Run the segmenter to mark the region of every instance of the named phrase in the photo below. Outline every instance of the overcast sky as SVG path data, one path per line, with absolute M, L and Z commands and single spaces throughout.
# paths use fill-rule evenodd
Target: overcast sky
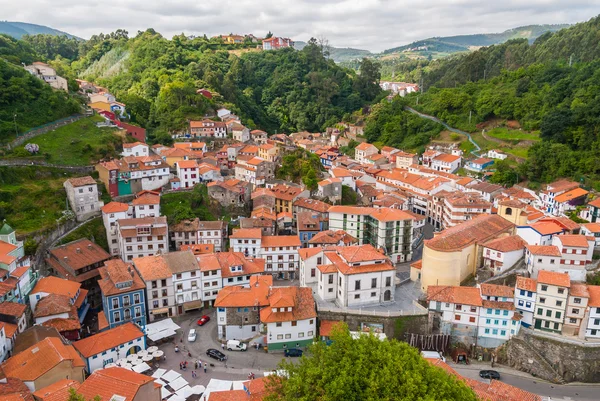
M 574 23 L 588 20 L 600 13 L 600 1 L 596 0 L 119 0 L 112 2 L 93 0 L 0 0 L 0 16 L 2 20 L 26 22 L 46 25 L 85 38 L 100 32 L 107 33 L 123 27 L 133 36 L 139 30 L 152 28 L 169 38 L 180 33 L 211 36 L 219 34 L 246 33 L 262 36 L 270 30 L 276 35 L 306 41 L 312 36 L 325 36 L 335 47 L 352 47 L 378 51 L 434 36 L 480 33 L 493 33 L 520 26 L 534 24 Z

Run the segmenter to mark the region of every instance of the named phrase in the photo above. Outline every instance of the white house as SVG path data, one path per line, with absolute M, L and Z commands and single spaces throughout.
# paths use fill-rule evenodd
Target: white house
M 55 69 L 51 67 L 47 64 L 40 62 L 33 62 L 32 64 L 24 67 L 29 73 L 42 80 L 49 84 L 52 88 L 57 89 L 63 90 L 68 92 L 68 81 L 64 78 L 58 75 L 57 74 Z
M 174 290 L 175 300 L 178 315 L 182 315 L 187 311 L 200 309 L 202 305 L 201 270 L 197 259 L 190 250 L 173 252 L 163 255 L 166 264 L 171 271 Z
M 560 334 L 563 326 L 568 298 L 569 289 L 571 285 L 568 274 L 541 270 L 537 277 L 537 287 L 536 310 L 534 317 L 534 328 L 540 330 L 548 331 Z
M 223 119 L 231 115 L 231 111 L 225 108 L 221 108 L 217 110 L 217 116 L 221 119 Z
M 145 156 L 149 156 L 150 152 L 149 151 L 150 147 L 146 144 L 141 142 L 136 142 L 132 143 L 127 143 L 123 144 L 123 152 L 120 154 L 125 157 L 128 156 L 134 156 L 138 157 Z
M 587 322 L 585 322 L 586 326 L 585 337 L 587 338 L 600 339 L 600 286 L 596 286 L 588 285 L 589 298 L 588 307 L 589 307 L 589 311 L 586 315 Z
M 257 257 L 260 255 L 261 247 L 261 242 L 262 232 L 260 228 L 252 228 L 250 229 L 236 229 L 230 237 L 230 248 L 235 252 L 241 252 L 248 257 Z
M 581 229 L 581 233 L 586 236 L 593 237 L 594 237 L 594 245 L 596 248 L 600 248 L 600 223 L 588 223 L 586 224 L 582 224 Z
M 110 254 L 114 256 L 119 254 L 117 227 L 116 220 L 123 219 L 133 218 L 133 210 L 127 203 L 111 202 L 102 207 L 102 216 L 108 242 Z
M 427 300 L 429 303 L 429 311 L 439 317 L 440 321 L 440 332 L 446 334 L 450 334 L 454 332 L 463 334 L 470 337 L 476 336 L 478 332 L 480 309 L 483 305 L 483 301 L 480 295 L 480 289 L 475 287 L 445 286 L 433 286 L 431 285 L 427 287 Z
M 551 245 L 553 236 L 561 234 L 565 232 L 564 228 L 553 222 L 546 221 L 544 222 L 538 222 L 525 226 L 517 226 L 516 234 L 524 240 L 530 245 Z
M 495 273 L 501 273 L 512 267 L 524 256 L 525 246 L 525 242 L 520 236 L 514 235 L 491 240 L 483 245 L 483 255 L 484 267 L 488 268 Z
M 511 302 L 493 301 L 483 300 L 479 315 L 478 339 L 477 344 L 486 347 L 490 347 L 494 348 L 501 345 L 519 332 L 521 323 L 521 315 L 515 312 L 515 305 Z
M 160 211 L 160 193 L 155 191 L 143 190 L 135 195 L 135 197 L 131 202 L 133 209 L 134 218 L 157 217 L 161 216 Z
M 505 160 L 508 156 L 504 153 L 498 150 L 494 150 L 496 149 L 488 151 L 487 156 L 488 158 L 495 159 Z
M 99 369 L 103 369 L 107 364 L 115 362 L 130 355 L 146 349 L 146 343 L 145 336 L 141 329 L 131 321 L 111 329 L 98 333 L 81 340 L 72 343 L 73 346 L 79 353 L 83 357 L 86 364 L 86 371 L 92 373 Z
M 130 261 L 135 257 L 140 257 L 153 255 L 159 253 L 166 253 L 169 251 L 168 238 L 168 229 L 166 217 L 149 217 L 117 220 L 117 239 L 119 250 L 119 254 L 124 261 Z
M 462 157 L 458 155 L 447 154 L 445 153 L 441 153 L 433 158 L 431 161 L 431 168 L 436 171 L 440 171 L 449 173 L 453 173 L 459 169 L 462 161 Z
M 537 281 L 534 279 L 518 276 L 515 284 L 514 299 L 515 309 L 522 315 L 521 324 L 525 327 L 529 327 L 533 325 L 533 321 L 537 296 Z
M 559 250 L 556 246 L 548 245 L 526 245 L 525 257 L 527 269 L 529 274 L 532 278 L 537 278 L 539 272 L 545 270 L 561 270 L 561 254 Z
M 242 340 L 251 339 L 260 335 L 263 326 L 260 320 L 260 310 L 269 305 L 269 290 L 273 283 L 272 276 L 251 276 L 249 287 L 239 286 L 229 286 L 221 289 L 213 305 L 217 308 L 218 339 L 227 340 Z
M 192 188 L 200 182 L 199 169 L 198 163 L 194 160 L 184 160 L 176 163 L 177 172 L 177 176 L 180 180 L 181 184 L 181 188 Z
M 234 123 L 232 126 L 232 135 L 233 139 L 243 143 L 249 141 L 250 139 L 250 130 L 246 127 L 240 124 Z
M 394 301 L 394 286 L 395 268 L 391 263 L 388 257 L 379 252 L 371 245 L 358 245 L 354 246 L 335 247 L 324 251 L 323 264 L 317 265 L 318 285 L 317 293 L 322 300 L 335 302 L 338 306 L 346 308 L 356 308 L 366 305 L 380 304 Z
M 175 303 L 173 280 L 173 275 L 163 255 L 155 255 L 138 258 L 134 258 L 131 262 L 144 281 L 146 286 L 146 293 L 145 298 L 147 302 L 147 308 L 150 322 L 177 315 Z
M 341 181 L 342 186 L 350 187 L 354 191 L 356 191 L 356 181 L 355 177 L 353 173 L 346 169 L 340 168 L 333 168 L 329 170 L 329 174 L 334 178 L 338 178 L 342 180 Z
M 104 204 L 99 198 L 98 190 L 96 182 L 91 176 L 72 178 L 65 181 L 63 185 L 66 191 L 70 206 L 75 214 L 78 221 L 83 221 L 95 215 L 100 214 L 101 209 Z
M 364 142 L 360 144 L 355 148 L 355 160 L 359 163 L 366 163 L 369 156 L 379 153 L 379 150 L 374 145 Z
M 312 285 L 316 285 L 318 281 L 317 272 L 317 267 L 323 264 L 324 256 L 322 247 L 313 247 L 311 248 L 302 248 L 298 250 L 299 258 L 299 276 L 300 286 L 305 287 Z
M 261 242 L 259 256 L 265 260 L 265 272 L 277 275 L 281 280 L 283 278 L 292 280 L 296 278 L 299 265 L 299 256 L 298 251 L 301 247 L 301 242 L 299 237 L 295 235 L 285 236 L 261 236 Z
M 578 336 L 582 339 L 585 335 L 585 326 L 583 326 L 584 330 L 581 330 L 582 326 L 582 323 L 585 323 L 585 316 L 588 309 L 588 305 L 590 296 L 587 285 L 583 283 L 571 283 L 567 305 L 562 333 L 564 335 L 569 335 Z
M 316 320 L 317 314 L 311 288 L 297 287 L 272 287 L 269 292 L 269 305 L 260 311 L 260 320 L 267 328 L 266 333 L 267 346 L 269 351 L 278 351 L 293 348 L 303 348 L 312 343 L 316 334 Z
M 553 245 L 557 247 L 562 256 L 560 268 L 548 269 L 568 273 L 572 281 L 585 281 L 587 272 L 586 267 L 592 260 L 595 240 L 586 238 L 584 235 L 576 235 L 566 234 L 553 237 Z

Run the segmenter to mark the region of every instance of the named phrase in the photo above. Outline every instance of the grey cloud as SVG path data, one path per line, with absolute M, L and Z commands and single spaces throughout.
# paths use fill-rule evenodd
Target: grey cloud
M 429 37 L 492 32 L 497 32 L 523 25 L 554 23 L 573 23 L 587 20 L 600 13 L 599 1 L 575 0 L 502 0 L 498 1 L 480 0 L 219 0 L 121 0 L 112 4 L 95 0 L 24 0 L 20 1 L 0 0 L 3 19 L 43 24 L 86 38 L 100 32 L 108 32 L 123 28 L 133 34 L 151 27 L 168 38 L 180 33 L 211 36 L 231 33 L 252 33 L 259 36 L 271 31 L 278 35 L 306 41 L 312 36 L 326 36 L 332 45 L 340 47 L 354 47 L 377 51 Z

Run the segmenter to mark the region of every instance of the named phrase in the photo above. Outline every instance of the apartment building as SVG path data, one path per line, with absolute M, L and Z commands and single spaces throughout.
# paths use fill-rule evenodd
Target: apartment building
M 104 226 L 105 227 L 110 254 L 113 256 L 119 255 L 120 249 L 119 251 L 118 239 L 117 220 L 122 219 L 128 219 L 133 218 L 133 210 L 127 203 L 111 202 L 102 207 L 102 215 Z
M 538 272 L 537 281 L 536 311 L 534 318 L 534 329 L 549 331 L 561 334 L 562 331 L 568 299 L 568 295 L 571 284 L 570 279 L 568 274 L 542 270 Z
M 530 327 L 535 323 L 533 322 L 537 297 L 537 280 L 521 276 L 518 276 L 515 284 L 514 301 L 515 307 L 518 313 L 522 315 L 521 323 L 523 327 Z
M 500 346 L 511 338 L 519 333 L 522 316 L 516 310 L 513 302 L 509 301 L 495 301 L 483 300 L 479 315 L 478 338 L 478 345 L 485 347 L 490 347 L 494 348 Z
M 230 237 L 230 248 L 235 252 L 241 252 L 247 257 L 258 257 L 260 254 L 262 233 L 260 228 L 254 228 L 250 229 L 234 229 L 232 234 Z
M 117 240 L 119 247 L 119 253 L 122 259 L 126 261 L 131 261 L 135 257 L 141 257 L 154 255 L 158 253 L 166 253 L 169 251 L 168 238 L 168 229 L 166 217 L 149 217 L 117 220 Z
M 478 330 L 480 314 L 480 309 L 483 305 L 483 301 L 480 295 L 480 289 L 475 287 L 443 286 L 431 285 L 427 287 L 427 300 L 429 304 L 429 312 L 440 322 L 440 332 L 446 334 L 453 334 L 468 337 L 476 337 L 478 334 Z
M 217 138 L 221 139 L 227 137 L 227 131 L 226 124 L 221 121 L 216 121 L 205 119 L 200 121 L 190 121 L 190 133 L 193 137 L 197 138 L 202 137 Z
M 571 283 L 567 304 L 562 334 L 565 335 L 578 336 L 583 337 L 585 331 L 580 332 L 583 323 L 587 323 L 584 320 L 588 306 L 590 295 L 588 290 L 588 286 L 582 283 Z
M 170 269 L 162 255 L 156 255 L 139 258 L 134 258 L 131 262 L 145 283 L 146 292 L 145 297 L 147 302 L 148 320 L 150 322 L 177 315 L 177 309 L 175 305 L 174 289 L 172 273 Z
M 201 221 L 197 218 L 192 220 L 188 219 L 171 226 L 169 230 L 171 237 L 171 241 L 174 245 L 175 249 L 179 250 L 182 245 L 213 244 L 215 252 L 222 252 L 225 248 L 225 242 L 227 238 L 227 226 L 224 221 L 219 220 L 215 221 Z
M 481 214 L 491 214 L 492 204 L 486 201 L 477 193 L 452 192 L 444 197 L 443 210 L 443 228 L 449 228 L 455 226 L 473 218 Z
M 412 243 L 416 236 L 414 232 L 424 225 L 425 220 L 418 218 L 410 212 L 388 208 L 377 208 L 346 206 L 332 206 L 329 210 L 329 229 L 334 231 L 341 230 L 358 239 L 359 244 L 370 244 L 379 249 L 383 249 L 395 264 L 412 260 Z
M 162 256 L 166 264 L 171 271 L 175 298 L 175 303 L 177 310 L 177 315 L 181 315 L 188 311 L 199 309 L 203 306 L 202 300 L 201 271 L 197 258 L 190 250 L 186 251 L 179 251 L 170 253 Z
M 155 191 L 143 190 L 136 194 L 134 198 L 131 203 L 133 210 L 134 216 L 135 218 L 154 217 L 158 217 L 161 215 L 160 210 L 160 193 Z
M 297 277 L 299 265 L 299 256 L 298 251 L 301 247 L 301 242 L 299 236 L 262 236 L 260 242 L 259 256 L 264 259 L 266 263 L 265 268 L 265 273 L 271 273 L 279 279 L 288 279 L 292 280 Z

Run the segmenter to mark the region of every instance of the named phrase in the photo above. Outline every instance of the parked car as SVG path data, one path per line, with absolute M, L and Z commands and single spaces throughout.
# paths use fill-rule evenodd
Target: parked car
M 206 351 L 206 355 L 210 357 L 219 361 L 225 361 L 227 358 L 227 356 L 220 351 L 215 349 L 209 349 Z
M 247 349 L 247 344 L 241 342 L 237 340 L 228 340 L 226 346 L 227 350 L 232 351 L 246 351 Z
M 197 325 L 199 326 L 203 326 L 205 324 L 209 321 L 210 321 L 210 317 L 206 315 L 204 315 L 197 321 Z
M 446 362 L 446 360 L 444 356 L 439 352 L 435 351 L 421 351 L 421 355 L 423 358 L 432 359 L 438 359 L 444 361 L 442 362 Z
M 284 355 L 287 357 L 300 357 L 303 355 L 303 351 L 299 349 L 291 348 L 293 349 L 287 349 L 284 351 Z
M 491 379 L 500 380 L 500 376 L 499 372 L 492 370 L 482 370 L 479 372 L 479 376 L 482 378 Z
M 195 329 L 190 329 L 188 336 L 188 342 L 194 342 L 196 339 L 196 333 Z

